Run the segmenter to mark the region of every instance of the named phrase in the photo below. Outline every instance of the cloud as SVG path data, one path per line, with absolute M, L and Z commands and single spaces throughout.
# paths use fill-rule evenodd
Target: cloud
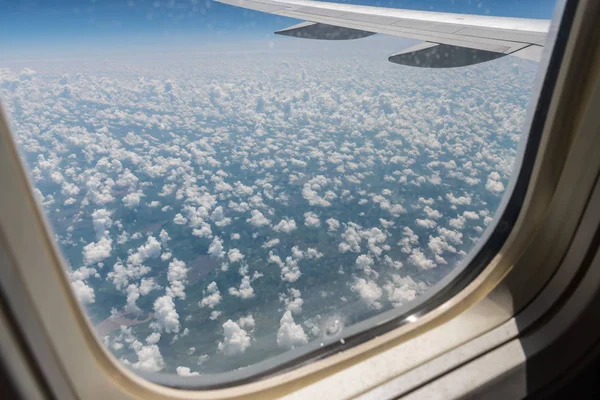
M 141 197 L 145 195 L 141 192 L 133 192 L 123 197 L 122 201 L 125 207 L 127 208 L 134 209 L 138 207 L 141 201 Z
M 280 326 L 277 335 L 277 345 L 280 347 L 289 349 L 308 343 L 308 338 L 301 326 L 295 323 L 291 311 L 287 310 L 283 315 L 280 321 Z
M 94 289 L 86 284 L 81 280 L 77 280 L 71 283 L 72 287 L 77 298 L 82 304 L 90 304 L 95 302 L 95 298 Z
M 158 328 L 168 333 L 178 333 L 180 328 L 179 315 L 176 311 L 172 296 L 163 296 L 156 299 L 154 303 L 154 317 L 157 323 Z
M 176 368 L 176 372 L 178 376 L 182 376 L 186 377 L 191 376 L 199 376 L 200 374 L 199 372 L 191 371 L 191 369 L 189 367 L 179 366 Z
M 317 250 L 318 249 L 312 248 L 307 248 L 304 254 L 307 259 L 318 259 L 322 257 L 324 255 Z
M 386 283 L 384 287 L 390 301 L 394 307 L 399 307 L 415 299 L 419 295 L 427 290 L 428 286 L 424 283 L 421 282 L 417 283 L 411 276 L 402 276 L 394 274 L 391 281 Z
M 501 178 L 500 174 L 498 172 L 494 171 L 489 174 L 488 178 L 494 180 L 500 180 Z
M 159 234 L 159 238 L 162 244 L 162 245 L 166 245 L 167 243 L 170 239 L 168 232 L 163 229 L 162 228 Z
M 326 220 L 326 222 L 328 226 L 328 231 L 331 232 L 337 231 L 339 229 L 340 225 L 339 221 L 333 218 L 330 218 Z
M 388 200 L 384 200 L 379 203 L 382 210 L 385 210 L 389 212 L 392 216 L 397 217 L 404 213 L 406 213 L 406 209 L 400 204 L 391 204 Z
M 403 263 L 400 261 L 393 260 L 390 256 L 386 255 L 384 257 L 384 262 L 390 267 L 395 269 L 399 269 L 403 267 Z
M 153 236 L 149 236 L 145 244 L 139 247 L 136 252 L 132 254 L 128 257 L 127 262 L 136 265 L 140 265 L 149 258 L 155 258 L 159 256 L 161 249 L 161 245 L 159 241 L 155 238 Z
M 175 297 L 179 297 L 181 299 L 185 299 L 185 285 L 187 277 L 187 272 L 188 270 L 185 263 L 175 258 L 170 262 L 168 267 L 167 276 L 170 286 L 167 290 L 167 293 Z
M 70 277 L 71 277 L 72 281 L 81 280 L 85 280 L 93 276 L 93 277 L 100 278 L 100 276 L 96 268 L 87 267 L 83 266 L 76 270 L 69 273 Z
M 414 265 L 418 267 L 423 270 L 431 269 L 436 267 L 436 263 L 425 256 L 422 251 L 418 249 L 414 249 L 411 254 L 408 260 Z
M 175 258 L 169 264 L 167 275 L 169 282 L 178 281 L 183 281 L 186 279 L 188 270 L 186 267 L 186 263 Z
M 382 254 L 383 250 L 390 250 L 390 247 L 384 244 L 387 239 L 387 234 L 376 227 L 372 227 L 374 228 L 364 230 L 360 232 L 361 237 L 367 240 L 367 243 L 369 251 L 378 257 Z
M 210 217 L 213 222 L 217 222 L 221 221 L 225 218 L 224 216 L 223 207 L 221 206 L 217 206 L 213 211 L 213 212 Z
M 339 244 L 339 251 L 343 253 L 349 252 L 353 252 L 357 253 L 361 251 L 360 244 L 362 240 L 362 237 L 354 227 L 351 226 L 346 228 L 345 232 L 341 235 L 344 240 L 345 241 Z
M 318 217 L 315 213 L 311 212 L 306 212 L 305 214 L 304 212 L 305 225 L 308 227 L 313 228 L 317 228 L 321 225 L 320 221 Z
M 228 356 L 232 356 L 244 353 L 251 343 L 251 339 L 247 332 L 243 329 L 235 322 L 230 319 L 223 324 L 223 341 L 218 342 L 218 350 Z
M 98 263 L 110 257 L 112 250 L 112 240 L 108 237 L 104 236 L 97 241 L 99 242 L 95 242 L 90 243 L 84 247 L 83 252 L 84 263 L 87 265 L 90 265 Z
M 280 243 L 280 239 L 276 238 L 265 242 L 262 246 L 263 248 L 268 249 L 276 246 Z
M 451 204 L 464 206 L 465 205 L 470 205 L 472 200 L 470 196 L 466 195 L 458 197 L 455 197 L 453 193 L 449 193 L 445 195 L 447 196 L 446 197 Z
M 251 213 L 251 218 L 247 219 L 247 221 L 251 224 L 256 227 L 262 227 L 268 225 L 270 222 L 260 211 L 256 210 L 252 210 Z
M 136 304 L 137 301 L 140 296 L 139 288 L 138 285 L 132 284 L 131 284 L 126 288 L 127 300 L 126 310 L 129 311 L 134 312 L 139 310 L 139 309 Z
M 455 218 L 451 219 L 448 221 L 448 225 L 453 228 L 458 229 L 458 230 L 463 229 L 464 225 L 466 221 L 466 218 L 462 216 L 458 216 Z
M 443 252 L 448 251 L 454 253 L 456 252 L 456 249 L 452 246 L 448 244 L 443 236 L 435 237 L 429 236 L 428 247 L 434 254 L 438 255 L 442 255 Z
M 357 258 L 355 262 L 356 266 L 362 270 L 365 274 L 373 274 L 377 275 L 377 274 L 372 268 L 374 264 L 374 260 L 371 256 L 364 254 L 360 254 Z
M 222 298 L 216 282 L 212 281 L 207 287 L 206 291 L 204 291 L 205 297 L 197 304 L 201 307 L 206 307 L 213 308 L 220 303 Z
M 503 192 L 505 188 L 503 184 L 500 180 L 501 179 L 500 175 L 496 172 L 495 171 L 491 173 L 490 173 L 488 177 L 488 179 L 486 183 L 486 189 L 492 193 L 497 195 Z
M 136 354 L 138 358 L 138 361 L 132 364 L 131 364 L 133 368 L 144 371 L 152 372 L 156 372 L 160 371 L 165 368 L 165 363 L 161 354 L 158 346 L 154 344 L 140 347 Z
M 241 253 L 239 249 L 235 248 L 228 251 L 228 258 L 230 263 L 240 262 L 240 261 L 244 259 L 244 255 Z
M 415 222 L 417 225 L 425 229 L 431 229 L 435 228 L 437 224 L 435 221 L 428 219 L 416 219 Z
M 463 235 L 463 234 L 457 231 L 448 229 L 446 228 L 438 228 L 438 233 L 445 238 L 446 241 L 459 245 L 463 243 L 462 239 Z
M 290 234 L 293 231 L 297 229 L 296 222 L 292 219 L 282 219 L 277 225 L 273 226 L 273 230 Z
M 108 228 L 112 226 L 112 222 L 111 218 L 112 212 L 105 209 L 97 209 L 92 214 L 93 226 L 96 233 L 97 239 L 99 239 L 104 236 L 105 236 L 105 232 Z
M 382 289 L 374 281 L 361 278 L 356 278 L 354 282 L 351 286 L 352 290 L 357 292 L 364 301 L 371 307 L 375 309 L 379 309 L 383 306 L 378 300 L 382 297 L 383 293 Z
M 208 254 L 209 254 L 213 257 L 218 258 L 222 258 L 225 256 L 225 252 L 223 246 L 223 242 L 221 238 L 217 236 L 215 236 L 210 246 L 209 245 Z
M 480 218 L 478 214 L 474 212 L 470 211 L 467 211 L 463 212 L 463 217 L 467 218 L 465 219 L 477 220 Z
M 255 59 L 242 70 L 218 57 L 202 65 L 203 74 L 193 73 L 194 65 L 184 63 L 166 80 L 160 66 L 144 67 L 130 65 L 130 74 L 118 74 L 113 64 L 82 71 L 74 59 L 67 67 L 70 76 L 61 78 L 52 65 L 38 67 L 38 73 L 19 76 L 19 69 L 0 68 L 0 95 L 14 120 L 14 129 L 30 167 L 31 177 L 64 254 L 74 269 L 68 274 L 78 298 L 100 310 L 114 305 L 115 290 L 131 307 L 139 307 L 146 313 L 159 298 L 164 312 L 150 326 L 164 337 L 158 342 L 139 341 L 135 351 L 146 345 L 168 346 L 174 338 L 183 342 L 203 333 L 230 318 L 250 334 L 241 305 L 260 307 L 252 314 L 262 335 L 276 334 L 281 325 L 264 320 L 260 306 L 265 303 L 289 312 L 308 335 L 314 330 L 302 316 L 314 316 L 313 304 L 329 302 L 336 307 L 351 307 L 351 298 L 371 305 L 371 316 L 377 312 L 376 304 L 398 306 L 423 293 L 422 281 L 434 283 L 454 267 L 492 218 L 511 172 L 525 110 L 523 103 L 535 74 L 535 67 L 498 62 L 473 66 L 487 78 L 464 81 L 453 71 L 441 71 L 443 78 L 433 84 L 426 70 L 408 70 L 398 75 L 365 57 L 349 64 L 345 58 L 320 58 L 318 63 L 285 63 L 276 53 Z M 278 290 L 266 290 L 254 281 L 254 272 L 280 280 Z M 196 324 L 184 340 L 184 321 L 195 321 L 194 309 L 207 319 L 206 324 Z M 351 87 L 337 79 L 341 65 L 357 78 Z M 168 358 L 164 369 L 174 373 L 178 365 L 196 368 L 194 363 Z M 331 270 L 320 276 L 328 289 L 310 283 L 316 267 Z M 276 81 L 257 79 L 258 74 L 276 70 L 281 78 Z M 232 369 L 248 364 L 244 356 L 228 362 Z M 166 339 L 166 327 L 178 325 L 182 325 Z M 405 94 L 427 92 L 428 96 L 414 96 L 406 103 Z M 192 294 L 185 285 L 192 285 L 206 290 Z M 210 350 L 198 348 L 193 358 Z M 255 297 L 250 301 L 237 300 L 249 294 Z M 204 303 L 205 310 L 195 309 L 193 304 Z M 216 364 L 203 367 L 209 374 Z M 109 271 L 101 270 L 110 261 Z
M 135 186 L 139 181 L 139 180 L 129 169 L 125 169 L 124 171 L 119 177 L 116 181 L 117 186 L 123 186 L 125 187 L 130 186 Z M 131 132 L 127 135 L 131 135 L 132 133 Z
M 186 218 L 180 213 L 177 213 L 174 218 L 174 220 L 173 220 L 175 224 L 182 225 L 186 224 L 188 222 Z
M 119 290 L 123 290 L 128 284 L 130 280 L 139 278 L 145 275 L 150 272 L 150 268 L 146 266 L 142 265 L 124 264 L 119 260 L 113 265 L 113 270 L 107 274 L 107 280 L 111 280 L 115 286 Z
M 438 219 L 442 217 L 442 215 L 439 211 L 435 210 L 428 206 L 425 206 L 423 209 L 424 213 L 426 214 L 428 218 L 433 219 Z
M 193 235 L 198 237 L 201 238 L 206 238 L 211 239 L 213 236 L 211 226 L 208 224 L 203 222 L 200 224 L 200 228 L 195 228 L 192 232 Z
M 238 325 L 243 329 L 249 330 L 252 331 L 255 327 L 255 321 L 252 315 L 249 315 L 245 317 L 241 317 L 238 321 Z
M 239 289 L 233 288 L 229 288 L 229 294 L 233 296 L 242 298 L 243 299 L 249 299 L 255 297 L 254 290 L 250 283 L 250 276 L 244 276 L 241 281 Z
M 145 340 L 147 344 L 152 345 L 158 343 L 161 337 L 161 334 L 158 332 L 154 332 L 147 336 Z
M 37 75 L 37 72 L 31 68 L 25 67 L 20 71 L 18 76 L 20 80 L 24 81 L 29 80 L 30 80 L 35 76 Z
M 284 263 L 278 256 L 274 256 L 270 254 L 269 261 L 277 263 L 281 269 L 281 280 L 292 283 L 297 281 L 302 275 L 300 269 L 298 265 L 298 261 L 292 257 L 287 257 Z
M 330 200 L 336 197 L 333 193 L 329 191 L 325 193 L 325 196 L 321 196 L 318 192 L 328 185 L 328 179 L 322 175 L 318 175 L 303 185 L 302 194 L 304 199 L 308 201 L 309 205 L 313 206 L 328 207 L 332 206 Z
M 414 233 L 409 227 L 405 227 L 402 232 L 403 238 L 398 242 L 398 246 L 400 246 L 402 252 L 409 254 L 412 252 L 412 245 L 415 245 L 419 243 L 419 236 Z
M 302 312 L 302 305 L 305 303 L 301 297 L 301 292 L 298 290 L 291 287 L 288 291 L 288 295 L 280 294 L 279 300 L 284 303 L 286 307 L 286 310 L 288 310 L 295 314 L 298 314 Z

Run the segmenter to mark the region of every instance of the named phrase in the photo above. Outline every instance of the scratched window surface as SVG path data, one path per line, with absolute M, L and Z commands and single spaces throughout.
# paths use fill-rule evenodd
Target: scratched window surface
M 51 2 L 0 2 L 0 96 L 39 200 L 62 252 L 73 289 L 102 342 L 123 363 L 137 370 L 205 376 L 243 368 L 309 344 L 344 338 L 347 328 L 385 311 L 411 304 L 467 257 L 493 219 L 511 177 L 533 84 L 539 63 L 511 56 L 460 68 L 421 68 L 391 63 L 387 57 L 419 42 L 394 36 L 376 35 L 348 41 L 311 40 L 272 34 L 301 21 L 209 1 Z M 555 1 L 507 5 L 494 1 L 435 1 L 375 2 L 364 0 L 359 4 L 445 12 L 550 19 Z

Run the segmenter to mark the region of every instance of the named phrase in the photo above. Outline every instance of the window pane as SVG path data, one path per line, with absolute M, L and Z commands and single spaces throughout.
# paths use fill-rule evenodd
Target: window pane
M 420 42 L 390 35 L 374 35 L 354 40 L 309 40 L 272 34 L 299 21 L 212 2 L 107 2 L 0 3 L 0 94 L 39 198 L 65 258 L 74 293 L 83 305 L 99 337 L 120 361 L 137 370 L 184 375 L 208 375 L 238 370 L 289 352 L 341 341 L 360 322 L 412 303 L 461 263 L 489 227 L 511 177 L 538 63 L 512 56 L 455 68 L 422 68 L 388 61 L 388 57 Z M 359 4 L 443 12 L 542 19 L 550 19 L 555 1 L 522 2 L 410 1 L 385 3 L 363 0 Z

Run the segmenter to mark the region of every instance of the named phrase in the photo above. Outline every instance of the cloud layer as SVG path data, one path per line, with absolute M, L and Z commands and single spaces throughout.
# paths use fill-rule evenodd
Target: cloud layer
M 536 64 L 506 59 L 467 68 L 436 71 L 401 67 L 363 57 L 328 57 L 254 54 L 195 57 L 168 68 L 137 63 L 94 65 L 85 70 L 83 63 L 49 64 L 35 69 L 0 68 L 0 94 L 10 115 L 39 200 L 47 214 L 68 264 L 74 294 L 89 308 L 93 321 L 108 319 L 131 326 L 112 331 L 103 339 L 119 358 L 133 367 L 150 371 L 165 371 L 185 376 L 237 369 L 326 336 L 379 312 L 408 304 L 459 264 L 491 222 L 510 177 Z

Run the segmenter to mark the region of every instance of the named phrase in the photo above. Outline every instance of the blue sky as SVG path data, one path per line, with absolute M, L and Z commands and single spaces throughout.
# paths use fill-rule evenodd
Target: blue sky
M 32 56 L 37 54 L 66 56 L 71 53 L 130 49 L 132 45 L 139 48 L 158 46 L 192 46 L 210 42 L 214 43 L 264 38 L 275 30 L 294 24 L 295 20 L 240 9 L 206 0 L 111 0 L 107 1 L 95 0 L 28 1 L 0 0 L 0 53 L 4 59 L 20 55 Z M 555 0 L 352 0 L 338 2 L 411 9 L 530 18 L 551 18 Z

